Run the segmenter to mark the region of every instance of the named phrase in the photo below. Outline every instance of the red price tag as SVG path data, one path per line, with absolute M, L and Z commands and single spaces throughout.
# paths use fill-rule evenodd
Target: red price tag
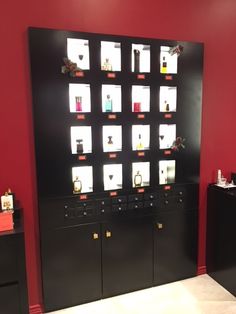
M 115 153 L 110 153 L 109 156 L 110 159 L 113 159 L 117 157 L 117 154 Z
M 116 74 L 114 73 L 107 73 L 107 77 L 110 78 L 116 78 Z
M 115 191 L 111 192 L 110 193 L 111 198 L 113 196 L 117 196 L 117 192 Z
M 137 77 L 137 79 L 145 79 L 145 75 L 143 74 L 138 74 Z
M 171 75 L 165 75 L 165 80 L 173 80 L 173 76 Z
M 84 195 L 80 195 L 80 200 L 86 200 L 88 198 L 86 194 L 82 194 Z
M 139 188 L 141 189 L 137 189 L 137 193 L 144 193 L 145 191 L 145 189 L 143 188 Z
M 170 185 L 166 185 L 165 187 L 164 185 L 164 190 L 171 190 L 171 186 Z
M 75 74 L 76 77 L 84 77 L 84 72 L 82 71 L 76 71 Z
M 84 114 L 78 114 L 77 117 L 78 120 L 85 120 L 85 118 L 86 118 Z
M 166 114 L 163 116 L 167 119 L 168 119 L 172 118 L 172 114 Z
M 164 155 L 171 155 L 171 150 L 165 150 L 164 153 Z
M 139 152 L 136 154 L 140 157 L 144 157 L 145 156 L 145 152 Z
M 108 116 L 108 120 L 109 119 L 113 120 L 117 118 L 118 117 L 114 114 L 109 114 Z
M 87 158 L 87 156 L 85 155 L 79 155 L 78 158 L 78 160 L 83 161 L 81 160 L 86 160 Z
M 145 119 L 145 115 L 143 114 L 138 114 L 137 117 L 139 119 Z

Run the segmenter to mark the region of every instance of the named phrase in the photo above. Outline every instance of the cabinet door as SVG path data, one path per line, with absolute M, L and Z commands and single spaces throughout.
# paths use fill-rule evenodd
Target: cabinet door
M 159 214 L 155 222 L 154 231 L 154 284 L 158 285 L 183 279 L 196 275 L 197 267 L 197 216 L 196 211 L 188 210 L 176 210 L 163 213 L 165 212 Z
M 19 288 L 17 284 L 13 284 L 9 285 L 0 287 L 0 312 L 3 314 L 9 314 L 24 313 L 21 311 L 20 308 L 19 292 Z M 23 312 L 25 313 L 29 313 L 27 312 Z
M 101 298 L 101 253 L 100 224 L 89 224 L 75 227 L 70 227 L 49 231 L 42 236 L 42 263 L 43 289 L 45 310 L 49 311 L 71 306 Z
M 112 223 L 107 223 L 103 224 L 103 253 L 102 257 L 103 265 L 103 296 L 107 297 L 151 286 L 153 277 L 153 262 L 152 245 L 153 241 L 152 224 L 151 218 L 141 218 L 139 219 L 133 219 Z

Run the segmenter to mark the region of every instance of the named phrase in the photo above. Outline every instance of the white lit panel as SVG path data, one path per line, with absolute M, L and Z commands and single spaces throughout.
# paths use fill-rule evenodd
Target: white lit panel
M 80 84 L 73 83 L 69 84 L 69 100 L 70 112 L 91 112 L 91 99 L 90 84 Z
M 176 125 L 174 124 L 161 124 L 159 127 L 159 148 L 162 149 L 166 149 L 171 148 L 172 145 L 176 138 Z
M 176 112 L 177 102 L 177 87 L 165 86 L 160 86 L 159 103 L 160 112 Z
M 119 125 L 105 125 L 107 126 L 103 126 L 103 151 L 106 152 L 112 152 L 121 151 L 122 149 L 122 127 Z
M 73 192 L 74 194 L 85 193 L 93 192 L 93 167 L 91 166 L 82 166 L 78 167 L 73 167 L 72 170 L 72 174 Z
M 72 154 L 82 154 L 91 153 L 92 151 L 92 142 L 91 127 L 89 126 L 74 126 L 76 127 L 71 127 L 71 146 Z
M 174 160 L 162 160 L 160 161 L 159 162 L 159 184 L 167 184 L 174 183 L 175 181 L 175 175 L 176 161 Z
M 133 151 L 140 150 L 146 150 L 150 149 L 150 125 L 132 125 L 132 149 Z
M 108 71 L 121 71 L 121 44 L 118 42 L 113 42 L 101 41 L 101 70 Z
M 146 86 L 134 85 L 132 87 L 132 112 L 149 112 L 150 110 L 150 86 Z
M 122 189 L 123 176 L 122 175 L 122 164 L 106 164 L 108 165 L 103 165 L 103 175 L 104 189 L 105 191 L 110 190 Z
M 161 46 L 160 57 L 160 73 L 165 74 L 177 74 L 177 66 L 178 56 L 177 54 L 171 55 L 169 52 L 171 48 L 172 47 L 166 46 Z
M 150 72 L 150 45 L 136 44 L 132 44 L 132 72 L 141 72 L 146 73 Z
M 72 62 L 76 63 L 78 68 L 81 70 L 89 70 L 90 66 L 89 57 L 89 41 L 84 39 L 81 39 L 67 38 L 67 56 Z
M 102 111 L 105 112 L 121 112 L 121 86 L 119 85 L 111 85 L 106 84 L 102 85 Z
M 132 187 L 135 188 L 149 186 L 150 184 L 150 162 L 134 162 L 136 163 L 132 163 Z

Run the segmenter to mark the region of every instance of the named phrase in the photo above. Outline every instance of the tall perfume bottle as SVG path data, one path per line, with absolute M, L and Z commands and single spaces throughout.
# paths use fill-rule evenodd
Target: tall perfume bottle
M 137 151 L 138 150 L 142 150 L 144 147 L 142 141 L 141 134 L 139 134 L 138 137 L 138 142 L 136 146 Z
M 82 190 L 82 181 L 78 179 L 80 178 L 77 176 L 76 175 L 74 182 L 73 181 L 74 186 L 73 189 L 73 193 L 80 193 Z
M 134 49 L 134 72 L 140 72 L 140 51 L 138 49 Z
M 134 186 L 136 187 L 140 187 L 142 184 L 142 176 L 138 170 L 134 177 Z
M 109 94 L 106 96 L 105 105 L 105 111 L 108 112 L 112 112 L 112 100 L 110 95 Z
M 167 63 L 165 57 L 163 57 L 161 65 L 161 73 L 167 73 Z
M 76 142 L 76 147 L 77 153 L 81 154 L 82 152 L 83 154 L 83 140 L 81 139 L 77 139 Z
M 82 97 L 81 96 L 77 96 L 75 97 L 76 105 L 76 111 L 78 112 L 82 111 Z
M 134 104 L 133 111 L 136 112 L 141 112 L 141 102 L 134 102 Z
M 170 108 L 169 109 L 169 104 L 165 99 L 164 104 L 166 113 L 167 112 L 169 112 Z

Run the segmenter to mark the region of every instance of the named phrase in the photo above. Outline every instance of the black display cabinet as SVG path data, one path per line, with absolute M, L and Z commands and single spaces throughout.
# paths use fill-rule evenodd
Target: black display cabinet
M 33 101 L 35 144 L 41 242 L 41 256 L 44 302 L 45 310 L 49 311 L 188 277 L 196 275 L 198 193 L 202 80 L 203 44 L 195 43 L 44 29 L 30 28 L 29 32 Z

